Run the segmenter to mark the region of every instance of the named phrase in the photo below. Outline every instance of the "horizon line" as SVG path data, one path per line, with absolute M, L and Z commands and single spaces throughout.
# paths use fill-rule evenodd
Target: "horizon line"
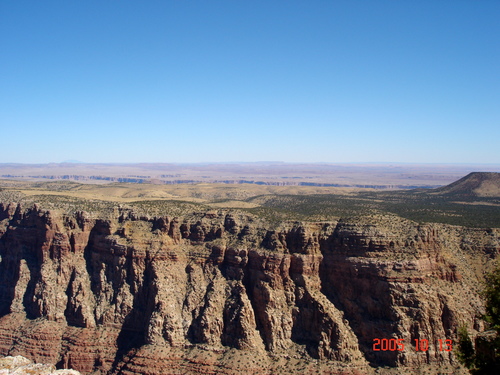
M 383 161 L 364 161 L 342 162 L 333 162 L 317 161 L 313 162 L 303 161 L 292 162 L 288 161 L 271 160 L 267 161 L 213 161 L 183 162 L 168 162 L 164 161 L 158 162 L 149 162 L 145 161 L 139 162 L 109 162 L 105 161 L 101 162 L 70 161 L 69 161 L 36 163 L 37 162 L 0 162 L 0 166 L 11 165 L 39 166 L 52 165 L 110 165 L 200 165 L 235 164 L 277 164 L 300 165 L 367 165 L 390 165 L 390 164 L 405 165 L 479 165 L 500 166 L 500 162 L 415 162 Z

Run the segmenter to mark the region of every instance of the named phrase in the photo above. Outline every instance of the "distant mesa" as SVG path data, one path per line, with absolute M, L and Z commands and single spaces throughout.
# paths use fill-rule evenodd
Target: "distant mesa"
M 500 198 L 500 173 L 492 172 L 473 172 L 458 180 L 443 187 L 435 189 L 435 192 L 444 195 L 448 195 L 466 197 L 493 197 Z

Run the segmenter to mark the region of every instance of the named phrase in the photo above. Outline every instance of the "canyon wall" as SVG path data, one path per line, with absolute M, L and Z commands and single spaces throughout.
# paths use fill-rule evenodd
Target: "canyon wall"
M 95 374 L 235 373 L 243 369 L 247 373 L 313 372 L 315 366 L 325 373 L 370 373 L 372 367 L 385 366 L 410 369 L 425 365 L 456 365 L 453 351 L 447 351 L 446 340 L 455 340 L 457 326 L 465 323 L 471 331 L 482 329 L 483 304 L 478 295 L 479 281 L 500 250 L 500 229 L 472 229 L 434 224 L 421 225 L 393 216 L 383 215 L 321 223 L 268 223 L 251 215 L 220 210 L 177 217 L 148 217 L 127 209 L 116 209 L 111 213 L 99 215 L 80 211 L 69 214 L 10 203 L 0 203 L 0 355 L 23 355 L 35 361 Z M 374 339 L 402 339 L 404 350 L 374 350 Z M 429 348 L 424 351 L 415 350 L 415 340 L 428 340 Z

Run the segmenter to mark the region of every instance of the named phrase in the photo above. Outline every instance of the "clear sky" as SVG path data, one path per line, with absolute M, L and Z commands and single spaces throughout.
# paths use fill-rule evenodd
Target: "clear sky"
M 73 160 L 88 162 L 210 162 L 237 161 L 338 162 L 500 163 L 500 0 L 331 0 L 327 1 L 235 0 L 147 0 L 52 1 L 0 0 L 0 162 L 40 163 Z

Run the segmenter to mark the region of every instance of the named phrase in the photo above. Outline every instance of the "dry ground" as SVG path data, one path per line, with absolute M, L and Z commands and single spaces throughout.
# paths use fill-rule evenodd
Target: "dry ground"
M 298 186 L 280 186 L 245 184 L 208 184 L 204 183 L 196 184 L 163 185 L 149 184 L 118 183 L 96 184 L 82 184 L 68 181 L 46 182 L 21 181 L 16 180 L 0 180 L 0 188 L 18 191 L 29 196 L 38 195 L 68 196 L 76 198 L 101 200 L 122 203 L 127 203 L 139 201 L 164 200 L 179 200 L 198 203 L 208 203 L 216 207 L 239 208 L 251 208 L 259 206 L 255 203 L 245 202 L 246 199 L 263 195 L 297 195 L 330 194 L 351 195 L 361 191 L 372 191 L 373 189 L 324 187 Z

